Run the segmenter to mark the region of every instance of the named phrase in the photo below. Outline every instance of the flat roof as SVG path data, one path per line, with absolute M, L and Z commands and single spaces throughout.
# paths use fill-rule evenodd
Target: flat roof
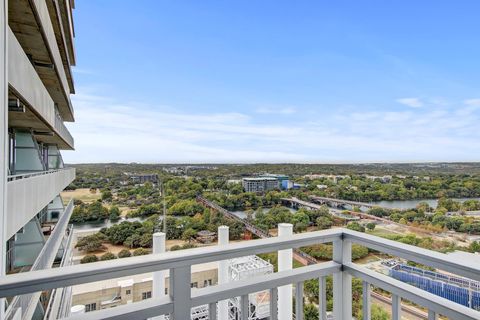
M 137 274 L 120 278 L 116 278 L 105 280 L 82 284 L 73 286 L 72 290 L 72 294 L 75 295 L 98 291 L 99 290 L 129 286 L 133 285 L 135 283 L 140 283 L 148 281 L 152 281 L 153 277 L 153 273 L 146 273 L 142 274 Z M 210 263 L 198 264 L 192 266 L 192 274 L 204 271 L 214 270 L 218 270 L 218 262 L 208 262 Z

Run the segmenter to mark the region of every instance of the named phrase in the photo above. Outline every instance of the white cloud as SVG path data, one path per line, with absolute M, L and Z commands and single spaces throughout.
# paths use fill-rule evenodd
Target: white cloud
M 480 98 L 475 98 L 477 99 L 472 99 L 464 100 L 464 104 L 468 106 L 479 107 L 480 107 Z
M 420 108 L 424 105 L 422 101 L 418 98 L 400 98 L 402 99 L 397 99 L 396 101 L 401 104 L 414 108 Z
M 253 117 L 247 114 L 230 112 L 193 114 L 182 112 L 166 106 L 158 107 L 119 102 L 100 96 L 79 94 L 74 97 L 76 122 L 68 125 L 75 139 L 76 151 L 63 154 L 68 163 L 95 162 L 154 162 L 158 163 L 191 162 L 359 162 L 386 161 L 480 161 L 480 131 L 476 128 L 480 118 L 479 111 L 465 104 L 455 109 L 412 109 L 395 112 L 377 111 L 348 113 L 337 111 L 322 112 L 322 117 L 313 117 L 306 115 L 292 122 L 287 119 L 275 120 L 257 114 Z
M 260 107 L 260 108 L 255 109 L 256 113 L 263 114 L 271 114 L 286 115 L 290 115 L 296 113 L 297 111 L 295 108 L 291 107 Z

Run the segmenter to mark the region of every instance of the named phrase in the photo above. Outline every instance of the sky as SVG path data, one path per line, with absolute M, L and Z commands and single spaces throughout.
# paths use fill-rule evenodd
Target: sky
M 107 162 L 177 163 L 276 163 L 280 162 L 323 163 L 460 161 L 480 161 L 480 61 L 479 20 L 480 1 L 397 0 L 303 1 L 264 0 L 218 1 L 156 0 L 147 1 L 106 0 L 98 1 L 78 0 L 74 11 L 76 62 L 74 73 L 76 94 L 72 96 L 76 122 L 66 124 L 75 138 L 76 150 L 63 152 L 66 163 Z

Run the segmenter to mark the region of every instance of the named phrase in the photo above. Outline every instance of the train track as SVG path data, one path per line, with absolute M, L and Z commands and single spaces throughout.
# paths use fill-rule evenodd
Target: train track
M 212 209 L 222 214 L 228 218 L 242 223 L 248 231 L 260 238 L 267 238 L 272 237 L 269 233 L 255 226 L 244 219 L 239 217 L 215 203 L 201 196 L 197 196 L 197 202 L 208 208 Z M 296 260 L 304 265 L 316 264 L 317 260 L 313 257 L 302 251 L 298 249 L 293 249 L 293 256 Z

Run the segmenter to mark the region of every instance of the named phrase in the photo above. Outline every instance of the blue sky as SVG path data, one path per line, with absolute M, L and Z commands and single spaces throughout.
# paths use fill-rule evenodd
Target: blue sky
M 455 1 L 372 1 L 252 1 L 131 1 L 103 0 L 99 1 L 76 1 L 75 18 L 77 65 L 74 70 L 76 94 L 73 98 L 77 122 L 68 125 L 76 140 L 76 152 L 64 152 L 65 162 L 137 162 L 160 163 L 189 162 L 303 162 L 328 163 L 435 161 L 480 161 L 480 134 L 478 128 L 480 117 L 480 45 L 478 41 L 480 2 L 473 0 Z

